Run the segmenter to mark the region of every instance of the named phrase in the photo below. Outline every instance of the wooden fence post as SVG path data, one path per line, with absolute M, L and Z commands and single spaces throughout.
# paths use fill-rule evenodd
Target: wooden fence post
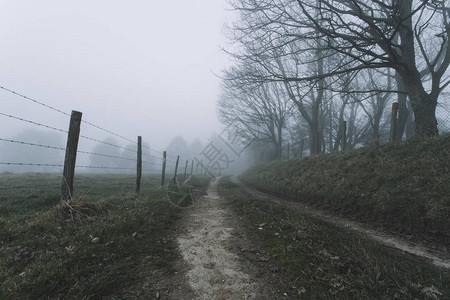
M 166 164 L 166 160 L 167 154 L 165 150 L 163 153 L 163 158 L 162 171 L 161 186 L 164 186 L 165 182 L 165 178 Z
M 66 148 L 64 167 L 63 173 L 62 186 L 62 201 L 68 201 L 72 198 L 73 194 L 73 188 L 75 169 L 78 144 L 80 132 L 81 121 L 82 117 L 82 113 L 77 111 L 72 111 L 71 115 Z
M 345 121 L 343 121 L 342 130 L 342 150 L 346 150 L 347 146 L 347 122 Z
M 392 104 L 392 111 L 391 118 L 390 137 L 390 143 L 395 142 L 396 138 L 397 124 L 398 104 L 399 103 L 395 102 L 393 103 Z
M 174 177 L 173 180 L 174 183 L 178 182 L 176 181 L 178 169 L 179 159 L 180 158 L 178 154 L 176 162 Z
M 192 160 L 191 165 L 191 170 L 190 174 L 193 175 L 193 172 L 194 160 Z
M 140 191 L 141 180 L 142 174 L 142 137 L 140 136 L 138 136 L 137 155 L 137 169 L 136 188 L 136 192 L 139 193 Z
M 186 179 L 186 177 L 188 165 L 189 161 L 187 160 L 186 161 L 184 174 L 183 181 L 183 183 Z

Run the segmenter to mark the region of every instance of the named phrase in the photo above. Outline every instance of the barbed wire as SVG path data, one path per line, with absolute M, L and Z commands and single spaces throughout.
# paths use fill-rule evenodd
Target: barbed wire
M 64 167 L 63 165 L 57 164 L 52 164 L 34 163 L 30 163 L 14 162 L 16 163 L 8 162 L 0 162 L 0 165 L 6 165 L 25 166 L 32 166 L 51 167 Z M 80 168 L 97 169 L 107 169 L 126 170 L 135 170 L 135 168 L 115 167 L 92 166 L 83 165 L 79 165 L 81 166 L 76 166 L 76 168 Z
M 82 122 L 93 127 L 103 131 L 112 135 L 118 137 L 122 139 L 130 142 L 135 145 L 137 145 L 137 142 L 121 135 L 108 130 L 90 122 L 83 120 L 82 121 Z M 144 145 L 141 146 L 141 147 L 150 151 L 153 152 L 163 155 L 163 151 L 156 150 Z M 143 152 L 143 156 L 144 155 L 159 159 L 163 159 L 149 154 L 144 154 Z M 130 150 L 130 151 L 132 150 L 128 149 L 126 150 Z
M 14 95 L 22 98 L 32 102 L 69 117 L 71 116 L 70 114 L 50 105 L 44 103 L 8 88 L 0 85 L 0 89 L 1 89 Z M 112 135 L 137 145 L 137 142 L 133 140 L 126 137 L 104 128 L 91 122 L 84 120 L 81 121 L 88 125 L 98 129 Z M 67 131 L 59 129 L 36 122 L 13 116 L 5 114 L 2 115 L 22 121 L 24 121 L 36 125 L 45 127 L 54 130 L 62 132 L 67 133 Z M 153 149 L 144 145 L 142 147 L 158 154 L 163 155 L 164 151 Z M 118 147 L 131 151 L 131 150 L 126 148 L 115 145 Z M 91 140 L 98 142 L 100 141 L 91 138 Z M 161 159 L 155 156 L 150 157 Z M 173 155 L 167 154 L 168 157 Z
M 161 155 L 163 155 L 163 151 L 153 149 L 150 147 L 148 147 L 144 145 L 142 147 L 149 150 L 157 153 Z
M 0 141 L 8 142 L 13 143 L 24 145 L 34 146 L 44 148 L 59 150 L 63 151 L 67 150 L 65 148 L 61 147 L 46 145 L 39 144 L 22 141 L 8 139 L 0 138 Z M 103 157 L 126 160 L 135 162 L 136 160 L 137 159 L 118 156 L 99 153 L 98 153 L 87 151 L 80 150 L 76 153 L 92 155 L 102 157 Z M 155 162 L 143 161 L 142 161 L 143 164 L 146 164 L 156 166 L 161 165 Z M 162 159 L 162 158 L 155 157 L 155 158 L 163 160 Z M 153 157 L 155 156 L 150 156 Z
M 6 87 L 0 85 L 0 89 L 27 100 L 57 112 L 66 116 L 71 116 L 70 114 L 52 106 L 22 94 L 15 91 Z M 98 129 L 112 135 L 137 145 L 137 142 L 133 140 L 126 137 L 104 128 L 91 122 L 84 120 L 81 121 L 88 125 Z M 68 131 L 60 129 L 29 120 L 3 113 L 0 113 L 1 115 L 12 118 L 18 120 L 30 123 L 35 125 L 62 132 L 67 133 Z M 164 151 L 157 150 L 143 145 L 142 147 L 151 151 L 162 155 Z M 99 142 L 97 139 L 87 138 L 93 141 Z M 126 148 L 115 145 L 115 146 L 131 151 L 131 150 Z M 155 158 L 162 159 L 155 156 L 147 155 Z M 110 146 L 112 145 L 108 143 Z
M 67 149 L 60 147 L 53 146 L 38 144 L 28 142 L 20 141 L 15 140 L 7 139 L 0 138 L 0 141 L 8 142 L 13 143 L 27 145 L 39 147 L 43 148 L 47 148 L 52 149 L 61 150 L 65 151 Z
M 18 117 L 3 113 L 0 112 L 0 115 L 8 117 L 14 119 L 29 123 L 31 123 L 31 124 L 43 127 L 57 131 L 65 133 L 68 133 L 68 131 L 60 129 L 50 126 L 33 121 L 25 119 Z
M 110 143 L 98 140 L 98 139 L 93 138 L 82 135 L 80 135 L 80 137 L 85 139 L 89 140 L 102 144 L 107 145 L 124 150 L 126 150 L 135 153 L 138 151 L 127 148 L 123 147 Z
M 77 153 L 86 154 L 97 156 L 111 158 L 126 160 L 135 162 L 137 160 L 135 159 L 129 158 L 117 156 L 105 154 L 98 153 L 86 151 L 77 151 Z
M 128 141 L 134 144 L 137 144 L 137 142 L 127 138 L 123 136 L 106 129 L 103 128 L 90 122 L 83 120 L 82 121 L 82 122 L 93 127 L 110 134 L 120 138 L 124 140 Z
M 54 164 L 36 163 L 31 163 L 13 162 L 0 162 L 0 165 L 6 165 L 23 166 L 34 166 L 51 167 L 64 167 L 63 165 L 59 164 Z
M 142 153 L 143 156 L 149 157 L 160 160 L 162 161 L 163 159 L 163 157 L 158 157 L 153 155 Z
M 0 141 L 24 145 L 34 146 L 44 148 L 60 150 L 65 151 L 66 149 L 61 147 L 46 145 L 38 144 L 22 141 L 8 139 L 0 138 Z M 111 155 L 92 152 L 79 150 L 77 153 L 97 156 L 110 158 L 126 160 L 135 162 L 137 160 L 136 159 L 117 156 Z M 152 162 L 143 161 L 143 163 L 145 163 L 155 165 L 155 164 L 156 163 Z
M 35 103 L 40 105 L 57 112 L 67 116 L 69 116 L 71 115 L 58 109 L 54 107 L 41 102 L 37 100 L 31 98 L 22 94 L 16 92 L 3 86 L 0 86 L 0 90 L 1 89 L 8 92 L 18 96 Z
M 82 165 L 80 166 L 76 166 L 76 168 L 80 168 L 95 169 L 106 169 L 123 170 L 131 170 L 135 171 L 137 169 L 133 168 L 117 167 L 110 167 L 96 166 L 92 166 Z
M 12 90 L 3 86 L 0 86 L 0 89 L 15 95 L 23 98 L 36 104 L 40 105 L 57 112 L 70 117 L 71 115 L 61 110 L 37 100 Z M 137 142 L 127 138 L 119 134 L 113 132 L 104 128 L 85 120 L 82 120 L 82 122 L 93 127 L 120 138 L 130 142 L 134 144 L 137 144 Z M 7 116 L 12 117 L 16 119 L 22 120 L 24 120 L 20 118 L 7 115 Z M 5 115 L 7 114 L 2 114 Z
M 175 164 L 177 160 L 177 159 L 166 158 L 166 163 L 171 162 L 169 163 L 174 163 Z

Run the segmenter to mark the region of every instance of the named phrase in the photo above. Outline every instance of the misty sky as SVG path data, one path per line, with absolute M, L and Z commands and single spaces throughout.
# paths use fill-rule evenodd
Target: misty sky
M 223 35 L 224 22 L 230 17 L 225 0 L 122 1 L 106 0 L 82 0 L 72 1 L 50 0 L 0 0 L 0 85 L 24 94 L 69 113 L 72 109 L 82 111 L 84 119 L 132 139 L 140 134 L 151 147 L 163 149 L 173 137 L 180 135 L 189 141 L 199 137 L 203 142 L 221 128 L 216 115 L 216 103 L 220 81 L 215 75 L 229 64 L 228 57 L 219 49 L 225 42 Z M 26 118 L 64 129 L 68 127 L 68 118 L 0 90 L 1 107 L 0 112 Z M 0 137 L 7 138 L 30 126 L 0 115 Z M 106 139 L 107 133 L 90 130 L 86 133 L 98 139 Z

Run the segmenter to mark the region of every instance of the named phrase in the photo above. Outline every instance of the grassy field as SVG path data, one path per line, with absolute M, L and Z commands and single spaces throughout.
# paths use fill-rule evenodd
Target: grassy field
M 294 201 L 300 201 L 361 220 L 382 225 L 400 232 L 434 234 L 436 238 L 450 240 L 450 134 L 435 138 L 398 143 L 377 147 L 373 147 L 324 155 L 281 161 L 258 165 L 246 171 L 242 178 L 246 183 L 270 193 L 283 196 Z
M 141 185 L 141 194 L 135 194 L 135 177 L 126 175 L 77 175 L 75 182 L 75 191 L 74 200 L 67 204 L 60 203 L 61 176 L 49 174 L 0 174 L 0 299 L 81 298 L 85 299 L 105 297 L 114 298 L 139 297 L 148 292 L 155 296 L 156 291 L 152 291 L 160 279 L 174 272 L 173 263 L 176 253 L 176 244 L 173 239 L 173 227 L 180 215 L 180 209 L 172 205 L 167 199 L 166 190 L 159 187 L 161 176 L 144 176 Z M 203 178 L 190 183 L 197 186 L 205 186 L 210 179 Z
M 219 184 L 220 194 L 224 196 L 247 228 L 258 253 L 266 257 L 262 263 L 268 280 L 284 289 L 290 298 L 307 299 L 450 299 L 450 273 L 443 271 L 398 251 L 386 248 L 352 233 L 268 200 L 258 199 L 247 194 L 230 181 L 222 180 Z

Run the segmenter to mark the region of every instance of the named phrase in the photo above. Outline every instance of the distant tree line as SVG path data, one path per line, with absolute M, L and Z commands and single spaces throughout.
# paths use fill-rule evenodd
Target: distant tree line
M 342 145 L 344 123 L 347 129 L 345 144 L 350 148 L 385 142 L 389 137 L 390 106 L 392 102 L 398 102 L 398 120 L 396 139 L 437 136 L 442 125 L 450 120 L 440 120 L 436 114 L 438 106 L 450 107 L 445 90 L 450 83 L 448 67 L 450 63 L 450 2 L 443 0 L 392 0 L 388 1 L 366 0 L 230 0 L 231 7 L 239 13 L 239 18 L 228 26 L 228 35 L 233 47 L 225 50 L 235 59 L 235 64 L 223 72 L 222 91 L 218 105 L 220 120 L 227 125 L 234 124 L 243 138 L 254 141 L 254 149 L 265 159 L 278 159 L 286 156 L 288 144 L 290 156 L 337 151 Z

